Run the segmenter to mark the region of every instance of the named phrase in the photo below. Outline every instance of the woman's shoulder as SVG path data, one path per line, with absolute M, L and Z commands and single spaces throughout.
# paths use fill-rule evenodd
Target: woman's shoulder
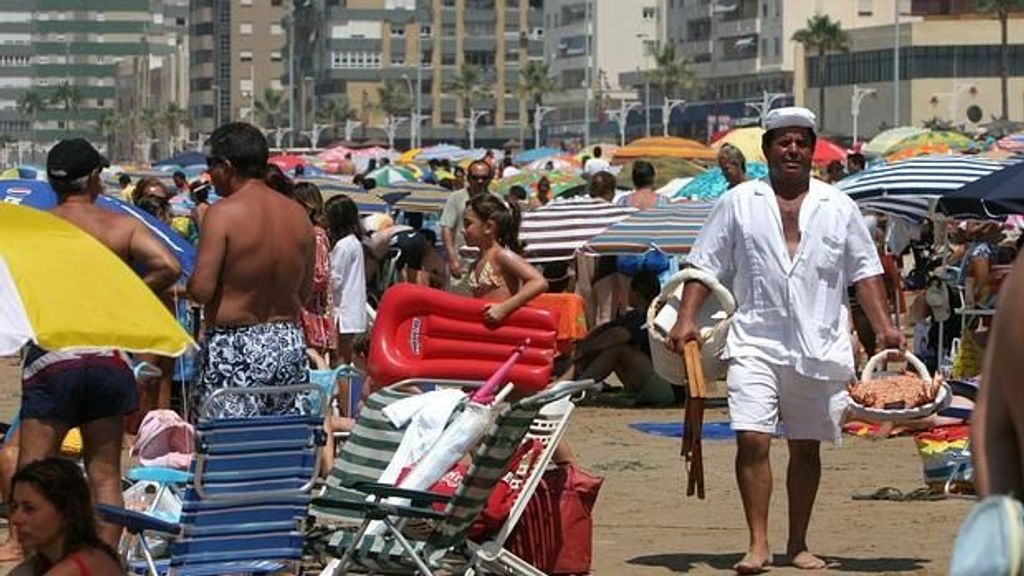
M 120 574 L 124 571 L 120 564 L 106 552 L 101 549 L 86 547 L 68 555 L 46 572 L 48 576 L 83 576 L 87 574 L 91 576 L 102 576 Z

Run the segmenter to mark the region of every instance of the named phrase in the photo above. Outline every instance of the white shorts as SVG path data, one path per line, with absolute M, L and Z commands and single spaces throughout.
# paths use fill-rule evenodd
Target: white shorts
M 728 395 L 731 429 L 738 431 L 750 431 L 783 435 L 790 440 L 813 440 L 839 442 L 841 438 L 841 426 L 849 401 L 845 382 L 815 379 L 799 374 L 793 367 L 773 364 L 758 358 L 743 357 L 730 359 L 727 375 Z M 780 420 L 784 426 L 784 435 L 779 426 Z

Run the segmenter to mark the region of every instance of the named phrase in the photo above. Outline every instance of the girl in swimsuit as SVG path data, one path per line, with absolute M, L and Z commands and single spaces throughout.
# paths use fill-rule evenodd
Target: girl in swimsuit
M 12 478 L 13 496 L 9 512 L 10 523 L 18 530 L 21 543 L 36 552 L 12 571 L 11 575 L 75 575 L 79 576 L 124 574 L 117 553 L 98 537 L 89 486 L 77 465 L 67 459 L 49 458 L 29 463 Z
M 495 325 L 521 306 L 547 290 L 547 282 L 540 272 L 522 258 L 522 246 L 518 239 L 518 234 L 520 219 L 518 209 L 507 205 L 500 199 L 490 194 L 482 194 L 472 198 L 467 204 L 463 219 L 466 243 L 480 249 L 480 257 L 473 265 L 468 276 L 468 282 L 475 297 L 497 301 L 484 307 L 483 313 L 485 322 Z

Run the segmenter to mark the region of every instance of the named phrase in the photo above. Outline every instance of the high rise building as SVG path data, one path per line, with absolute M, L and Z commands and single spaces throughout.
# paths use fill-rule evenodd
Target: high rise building
M 296 62 L 295 85 L 301 126 L 306 130 L 315 131 L 320 144 L 346 137 L 343 120 L 334 127 L 317 125 L 314 111 L 338 104 L 346 105 L 351 112 L 349 136 L 388 141 L 387 123 L 390 117 L 396 140 L 407 144 L 416 135 L 421 142 L 454 141 L 466 144 L 472 131 L 476 146 L 497 146 L 528 134 L 526 99 L 518 97 L 519 71 L 529 61 L 543 58 L 543 0 L 308 0 L 297 3 L 295 34 Z M 393 96 L 381 103 L 382 88 Z M 411 121 L 418 116 L 423 122 L 415 129 Z M 353 122 L 361 123 L 356 131 Z
M 728 2 L 704 0 L 673 0 L 668 3 L 665 41 L 674 43 L 679 54 L 688 57 L 699 82 L 696 89 L 686 97 L 691 102 L 680 116 L 684 133 L 704 135 L 738 122 L 757 121 L 757 111 L 746 104 L 768 102 L 777 105 L 793 101 L 795 74 L 801 66 L 802 50 L 792 39 L 794 33 L 806 26 L 808 19 L 816 14 L 827 15 L 847 30 L 893 24 L 898 10 L 903 18 L 910 20 L 910 0 L 732 0 Z
M 627 2 L 616 0 L 546 0 L 545 5 L 545 56 L 551 73 L 558 79 L 560 90 L 544 98 L 545 103 L 555 107 L 547 134 L 557 137 L 584 137 L 584 121 L 589 118 L 591 137 L 606 136 L 609 107 L 636 97 L 634 85 L 623 83 L 623 78 L 635 77 L 637 72 L 650 66 L 659 41 L 664 12 L 669 3 L 665 0 L 638 0 Z M 590 84 L 589 100 L 586 87 Z
M 286 135 L 282 132 L 288 125 L 289 96 L 284 86 L 287 17 L 291 14 L 291 0 L 190 0 L 190 85 L 189 110 L 195 132 L 208 135 L 217 125 L 231 121 L 247 121 L 267 130 L 278 129 L 277 134 L 271 136 L 272 144 Z
M 133 58 L 146 58 L 146 71 L 175 66 L 184 67 L 186 54 L 183 32 L 186 26 L 185 0 L 5 0 L 0 15 L 0 137 L 15 141 L 9 148 L 24 161 L 41 161 L 47 148 L 61 138 L 83 136 L 93 141 L 102 149 L 108 149 L 117 130 L 124 130 L 123 117 L 115 108 L 118 65 Z M 170 79 L 163 84 L 170 93 L 183 94 Z M 165 71 L 169 78 L 175 74 Z

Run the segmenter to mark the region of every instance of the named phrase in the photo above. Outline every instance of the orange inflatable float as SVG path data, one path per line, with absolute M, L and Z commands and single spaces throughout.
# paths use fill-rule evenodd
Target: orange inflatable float
M 484 325 L 482 311 L 488 301 L 468 298 L 417 285 L 403 283 L 392 286 L 385 292 L 377 311 L 369 360 L 369 373 L 376 385 L 386 386 L 408 378 L 427 378 L 469 380 L 487 380 L 521 343 L 529 339 L 527 349 L 512 370 L 509 379 L 516 386 L 515 392 L 520 394 L 541 390 L 549 384 L 555 351 L 558 322 L 557 314 L 552 310 L 523 306 L 494 327 Z

